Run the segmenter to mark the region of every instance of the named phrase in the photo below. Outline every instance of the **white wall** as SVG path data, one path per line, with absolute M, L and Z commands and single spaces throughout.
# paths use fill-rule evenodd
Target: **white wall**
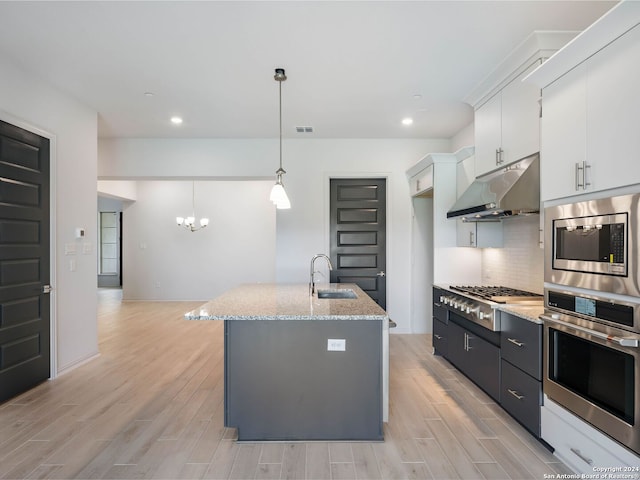
M 293 209 L 276 213 L 276 259 L 275 280 L 281 282 L 308 282 L 309 262 L 314 253 L 329 252 L 328 218 L 329 196 L 328 182 L 330 177 L 372 176 L 388 177 L 388 223 L 387 308 L 390 315 L 398 324 L 397 333 L 411 333 L 410 317 L 411 245 L 411 201 L 405 171 L 428 152 L 450 151 L 449 140 L 355 139 L 285 139 L 283 147 L 284 181 Z M 130 179 L 150 177 L 263 178 L 273 179 L 278 162 L 278 139 L 183 139 L 167 140 L 145 139 L 102 139 L 99 143 L 99 179 Z M 125 283 L 127 267 L 125 263 Z
M 240 283 L 273 282 L 275 278 L 275 210 L 268 198 L 272 181 L 195 181 L 195 218 L 208 217 L 211 223 L 205 228 L 194 233 L 176 225 L 175 217 L 186 217 L 192 213 L 192 181 L 137 181 L 137 201 L 124 206 L 123 217 L 123 300 L 181 300 L 208 301 Z
M 53 199 L 51 213 L 55 223 L 52 232 L 53 266 L 51 282 L 54 289 L 52 299 L 55 328 L 52 333 L 56 352 L 53 368 L 60 372 L 98 353 L 97 343 L 96 254 L 96 214 L 97 204 L 96 187 L 97 163 L 97 113 L 44 83 L 32 75 L 15 66 L 10 59 L 0 53 L 0 119 L 31 130 L 52 135 L 54 160 L 51 179 Z M 86 236 L 83 242 L 89 242 L 92 248 L 89 254 L 78 253 L 74 258 L 77 266 L 76 271 L 70 271 L 69 265 L 70 257 L 64 255 L 65 243 L 75 243 L 75 227 L 85 227 Z
M 503 248 L 488 248 L 482 250 L 482 284 L 503 285 L 536 293 L 543 293 L 544 265 L 544 249 L 539 247 L 539 215 L 530 215 L 503 220 L 503 237 L 504 241 Z
M 136 200 L 137 195 L 136 186 L 136 182 L 132 181 L 97 181 L 97 191 L 99 196 L 122 200 L 127 200 L 132 201 Z
M 452 137 L 451 142 L 451 151 L 455 152 L 459 150 L 464 147 L 471 146 L 475 145 L 474 130 L 474 122 L 471 123 L 459 131 L 456 135 Z

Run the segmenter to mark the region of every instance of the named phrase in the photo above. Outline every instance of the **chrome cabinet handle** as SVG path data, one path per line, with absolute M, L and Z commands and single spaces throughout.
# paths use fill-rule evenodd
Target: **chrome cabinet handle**
M 519 347 L 523 347 L 524 345 L 524 343 L 520 342 L 515 339 L 511 338 L 508 338 L 508 341 Z
M 593 460 L 584 456 L 578 449 L 570 448 L 570 451 L 580 458 L 582 460 L 589 465 L 593 465 Z
M 469 234 L 469 244 L 470 246 L 474 246 L 474 232 L 470 231 Z
M 523 395 L 519 395 L 517 391 L 511 389 L 507 389 L 509 393 L 517 399 L 519 400 L 523 400 L 524 398 L 524 396 Z
M 442 338 L 442 336 L 435 334 L 434 335 L 437 340 L 441 340 Z
M 587 181 L 587 169 L 590 169 L 592 167 L 585 161 L 575 163 L 575 174 L 576 178 L 575 189 L 576 191 L 581 189 L 585 190 L 592 184 Z

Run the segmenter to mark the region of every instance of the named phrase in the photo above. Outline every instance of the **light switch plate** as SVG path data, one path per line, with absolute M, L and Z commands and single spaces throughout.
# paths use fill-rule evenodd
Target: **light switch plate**
M 346 339 L 328 339 L 327 344 L 327 350 L 330 351 L 346 351 Z

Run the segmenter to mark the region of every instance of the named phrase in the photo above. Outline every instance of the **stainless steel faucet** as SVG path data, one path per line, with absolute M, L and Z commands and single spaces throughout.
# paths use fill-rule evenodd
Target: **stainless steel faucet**
M 312 257 L 310 267 L 310 281 L 309 283 L 310 295 L 313 295 L 315 292 L 315 284 L 314 275 L 316 272 L 314 268 L 314 264 L 316 259 L 321 257 L 326 259 L 328 266 L 329 270 L 334 270 L 330 259 L 327 255 L 323 254 L 317 254 Z

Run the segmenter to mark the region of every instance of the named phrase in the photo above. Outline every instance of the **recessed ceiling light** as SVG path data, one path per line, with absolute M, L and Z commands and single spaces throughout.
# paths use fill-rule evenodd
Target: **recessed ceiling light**
M 144 96 L 149 97 L 153 97 L 154 95 L 154 93 L 152 92 L 146 91 L 148 92 L 144 92 Z
M 422 97 L 422 95 L 420 94 L 414 94 L 413 97 L 414 100 L 420 100 Z
M 170 120 L 173 124 L 178 125 L 179 125 L 183 123 L 183 119 L 181 117 L 175 116 L 173 118 L 172 116 Z
M 408 117 L 403 119 L 402 120 L 402 124 L 406 126 L 414 124 L 413 123 L 413 119 Z

